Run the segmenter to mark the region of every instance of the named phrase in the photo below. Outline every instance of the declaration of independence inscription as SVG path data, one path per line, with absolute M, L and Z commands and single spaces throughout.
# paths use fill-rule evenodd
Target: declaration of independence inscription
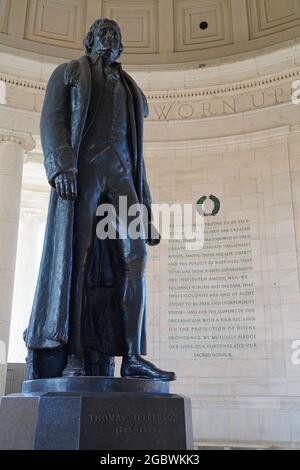
M 187 357 L 204 359 L 215 358 L 234 358 L 240 350 L 252 350 L 256 348 L 256 325 L 254 289 L 254 279 L 251 236 L 251 221 L 245 218 L 230 220 L 213 220 L 205 221 L 205 232 L 203 249 L 195 251 L 186 249 L 185 240 L 170 240 L 168 251 L 168 294 L 169 298 L 168 323 L 168 348 L 170 353 L 177 351 Z

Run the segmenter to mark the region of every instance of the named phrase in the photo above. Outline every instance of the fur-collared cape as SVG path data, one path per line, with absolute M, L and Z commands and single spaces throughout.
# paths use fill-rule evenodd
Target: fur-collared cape
M 26 346 L 31 349 L 55 348 L 68 343 L 70 294 L 72 269 L 74 203 L 58 197 L 54 187 L 54 179 L 60 172 L 71 170 L 77 173 L 77 162 L 88 110 L 91 91 L 91 80 L 90 63 L 87 56 L 83 56 L 79 60 L 60 65 L 53 73 L 48 83 L 41 118 L 41 138 L 45 161 L 45 167 L 48 180 L 52 187 L 50 199 L 44 244 L 38 280 L 29 325 L 25 334 Z M 147 102 L 143 94 L 132 78 L 120 68 L 125 85 L 132 99 L 129 108 L 132 141 L 135 183 L 137 194 L 140 202 L 151 208 L 151 197 L 146 177 L 143 155 L 143 120 L 148 114 Z M 108 321 L 115 322 L 118 314 L 116 305 L 110 313 L 112 293 L 111 287 L 100 287 L 100 297 L 99 316 L 104 315 L 101 311 L 101 295 L 103 295 L 103 307 L 107 314 L 104 323 Z M 97 340 L 92 340 L 89 346 L 102 348 L 103 352 L 112 355 L 122 355 L 122 345 L 109 341 L 104 346 L 95 344 Z M 145 314 L 141 344 L 141 353 L 146 355 Z M 115 324 L 108 330 L 119 331 L 120 325 Z M 108 268 L 109 258 L 106 264 L 101 262 L 101 266 Z M 103 87 L 104 82 L 98 85 Z M 101 279 L 101 274 L 96 277 Z

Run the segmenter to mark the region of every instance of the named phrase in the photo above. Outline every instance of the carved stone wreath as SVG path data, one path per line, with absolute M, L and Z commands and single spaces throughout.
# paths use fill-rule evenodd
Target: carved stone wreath
M 212 195 L 211 195 L 208 197 L 204 195 L 205 196 L 200 197 L 196 204 L 198 213 L 203 216 L 213 216 L 217 215 L 220 209 L 220 201 L 216 196 Z M 207 199 L 211 200 L 214 204 L 214 207 L 211 213 L 206 213 L 204 210 L 204 204 Z

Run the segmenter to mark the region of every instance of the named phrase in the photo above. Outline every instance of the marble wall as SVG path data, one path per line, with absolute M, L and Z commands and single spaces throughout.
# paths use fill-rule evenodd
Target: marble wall
M 300 132 L 290 133 L 289 128 L 281 129 L 271 137 L 258 133 L 236 138 L 236 144 L 214 143 L 204 149 L 193 144 L 193 148 L 177 149 L 172 145 L 160 151 L 146 151 L 148 171 L 157 202 L 196 203 L 200 196 L 214 194 L 220 199 L 220 210 L 216 217 L 205 217 L 205 241 L 202 253 L 170 249 L 171 242 L 164 241 L 157 252 L 151 252 L 148 302 L 150 310 L 150 355 L 163 366 L 177 371 L 178 381 L 172 387 L 173 391 L 192 396 L 195 435 L 198 440 L 293 442 L 299 440 L 300 404 L 299 363 L 292 363 L 296 356 L 292 345 L 300 338 L 300 310 L 298 250 L 297 194 L 297 179 L 294 170 L 300 151 Z

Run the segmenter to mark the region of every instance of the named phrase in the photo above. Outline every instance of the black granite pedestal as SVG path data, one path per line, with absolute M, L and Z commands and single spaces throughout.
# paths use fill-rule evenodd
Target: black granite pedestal
M 164 450 L 181 450 L 193 448 L 192 422 L 190 398 L 169 393 L 169 382 L 141 379 L 126 379 L 106 377 L 75 377 L 69 378 L 45 379 L 23 382 L 23 394 L 13 394 L 2 397 L 0 411 L 0 449 L 13 450 Z

